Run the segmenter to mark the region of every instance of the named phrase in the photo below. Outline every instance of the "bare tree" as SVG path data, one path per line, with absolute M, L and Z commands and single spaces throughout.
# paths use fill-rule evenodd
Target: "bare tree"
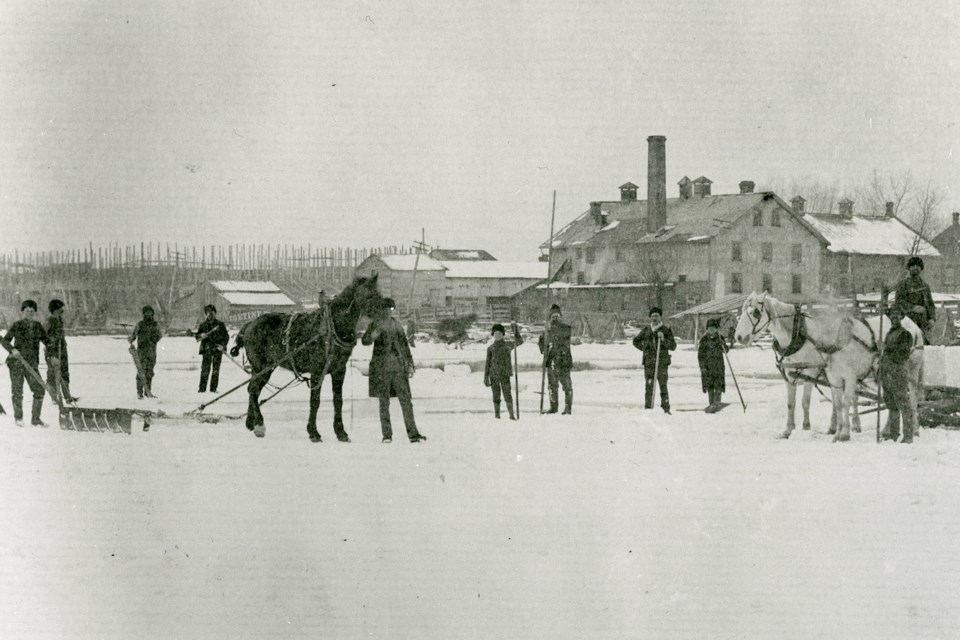
M 878 170 L 874 169 L 863 185 L 855 190 L 856 200 L 860 202 L 862 211 L 879 215 L 886 212 L 886 203 L 892 203 L 894 216 L 902 217 L 912 194 L 916 191 L 916 182 L 909 172 L 886 176 L 881 175 Z
M 912 240 L 910 248 L 910 255 L 916 255 L 919 251 L 921 239 L 926 239 L 931 237 L 936 228 L 940 223 L 940 208 L 946 198 L 945 191 L 928 180 L 925 186 L 916 189 L 912 196 L 912 212 L 904 219 L 917 232 Z
M 808 176 L 798 178 L 785 179 L 781 178 L 773 178 L 763 181 L 757 191 L 772 191 L 788 202 L 797 196 L 801 196 L 806 202 L 805 211 L 816 213 L 831 213 L 845 192 L 838 182 L 826 182 Z
M 657 306 L 663 308 L 664 295 L 667 283 L 671 282 L 676 276 L 679 266 L 677 255 L 672 251 L 670 246 L 664 243 L 647 243 L 638 246 L 633 256 L 631 267 L 631 280 L 646 283 L 653 286 Z

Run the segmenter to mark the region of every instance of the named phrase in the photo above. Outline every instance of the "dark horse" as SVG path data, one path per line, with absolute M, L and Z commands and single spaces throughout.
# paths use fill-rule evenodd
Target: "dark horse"
M 339 441 L 350 442 L 342 422 L 342 391 L 348 362 L 356 341 L 356 327 L 361 315 L 369 316 L 378 310 L 382 300 L 377 285 L 377 274 L 370 277 L 358 277 L 337 296 L 313 312 L 302 314 L 267 313 L 242 326 L 230 353 L 236 356 L 243 347 L 255 375 L 248 383 L 249 402 L 245 425 L 259 437 L 265 436 L 264 418 L 260 409 L 259 395 L 277 366 L 283 367 L 306 379 L 311 390 L 307 431 L 311 441 L 320 442 L 321 438 L 316 426 L 322 380 L 327 372 L 332 378 L 334 409 L 334 429 Z

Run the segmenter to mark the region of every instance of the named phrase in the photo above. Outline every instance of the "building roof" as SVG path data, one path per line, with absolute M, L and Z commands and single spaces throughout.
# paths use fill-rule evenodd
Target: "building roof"
M 283 307 L 295 307 L 298 305 L 284 293 L 280 291 L 260 292 L 236 291 L 221 291 L 221 296 L 234 306 L 249 306 L 266 307 L 270 306 Z
M 463 249 L 434 249 L 429 253 L 430 257 L 440 261 L 475 261 L 479 260 L 486 261 L 492 261 L 497 259 L 485 250 L 471 249 L 473 250 Z
M 826 249 L 832 253 L 845 253 L 867 255 L 909 255 L 914 241 L 919 234 L 897 217 L 877 216 L 860 216 L 844 217 L 838 214 L 807 213 L 803 216 L 822 235 L 830 242 Z M 925 239 L 921 238 L 915 254 L 923 256 L 940 256 L 939 251 Z
M 210 281 L 210 283 L 217 291 L 221 292 L 280 292 L 281 290 L 277 285 L 270 281 L 247 281 L 226 280 L 222 281 Z
M 607 201 L 600 202 L 600 211 L 607 216 L 608 224 L 601 228 L 592 217 L 589 209 L 558 231 L 553 238 L 553 247 L 590 244 L 624 244 L 662 242 L 706 242 L 731 226 L 736 220 L 769 202 L 773 202 L 781 208 L 782 214 L 791 216 L 826 245 L 826 239 L 802 217 L 794 213 L 791 207 L 770 191 L 745 194 L 728 194 L 711 196 L 667 199 L 667 225 L 655 233 L 649 233 L 646 228 L 647 206 L 645 199 L 633 202 Z M 544 250 L 549 244 L 545 242 L 541 246 Z
M 419 260 L 417 260 L 417 254 L 402 254 L 398 255 L 381 255 L 377 256 L 388 268 L 394 271 L 413 271 L 415 266 L 418 271 L 441 271 L 446 268 L 436 260 L 425 254 L 419 254 Z
M 477 278 L 500 279 L 519 279 L 542 280 L 546 279 L 548 266 L 547 262 L 520 262 L 479 260 L 463 261 L 455 260 L 451 261 L 441 261 L 441 264 L 447 268 L 446 278 Z
M 932 239 L 931 244 L 939 247 L 946 246 L 952 243 L 960 243 L 960 224 L 951 224 L 934 238 Z

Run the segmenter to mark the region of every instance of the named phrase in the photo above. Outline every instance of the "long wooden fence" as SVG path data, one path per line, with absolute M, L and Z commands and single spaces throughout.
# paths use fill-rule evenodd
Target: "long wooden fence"
M 50 298 L 60 297 L 70 308 L 69 322 L 74 328 L 104 329 L 139 316 L 138 309 L 144 304 L 153 304 L 161 318 L 171 310 L 174 301 L 189 293 L 205 280 L 271 280 L 300 302 L 315 301 L 319 289 L 334 295 L 352 280 L 356 266 L 371 255 L 413 253 L 412 247 L 395 246 L 362 248 L 259 244 L 186 246 L 177 244 L 145 243 L 130 245 L 109 244 L 95 247 L 92 243 L 78 250 L 22 253 L 18 251 L 0 255 L 0 326 L 7 326 L 18 315 L 20 300 L 33 297 L 43 307 Z

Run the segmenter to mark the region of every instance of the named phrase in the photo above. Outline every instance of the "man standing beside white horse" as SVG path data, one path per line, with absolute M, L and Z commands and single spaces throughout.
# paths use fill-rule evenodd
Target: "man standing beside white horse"
M 856 410 L 856 396 L 859 383 L 871 374 L 875 375 L 882 344 L 891 327 L 890 321 L 880 315 L 858 320 L 847 314 L 829 311 L 808 314 L 763 292 L 751 294 L 744 303 L 735 339 L 747 345 L 750 340 L 768 329 L 781 344 L 802 340 L 810 343 L 825 360 L 825 374 L 831 387 L 833 406 L 833 421 L 837 425 L 834 441 L 845 441 L 850 439 L 849 411 Z M 913 433 L 917 430 L 916 409 L 923 362 L 923 334 L 909 318 L 902 318 L 902 328 L 912 336 L 913 345 L 905 365 L 910 404 L 913 409 Z

